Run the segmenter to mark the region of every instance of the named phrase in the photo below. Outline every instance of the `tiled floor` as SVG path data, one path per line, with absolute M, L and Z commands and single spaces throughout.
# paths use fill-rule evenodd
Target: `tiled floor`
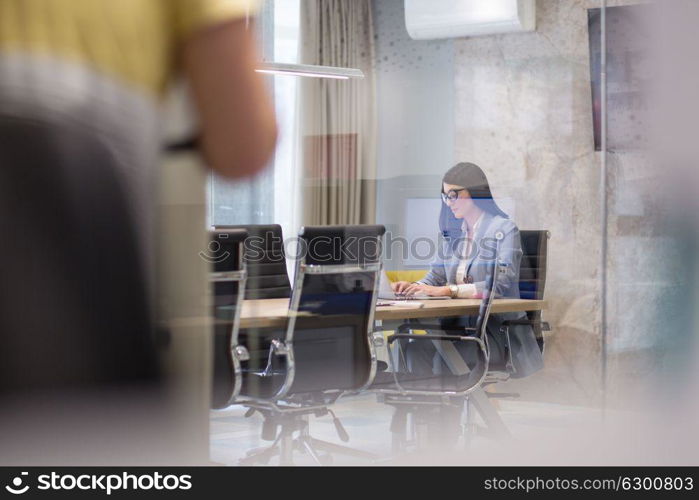
M 389 428 L 393 408 L 377 401 L 375 395 L 368 394 L 346 398 L 333 405 L 332 409 L 341 420 L 350 437 L 346 446 L 375 453 L 380 460 L 371 461 L 334 455 L 333 463 L 337 465 L 344 464 L 440 464 L 499 463 L 508 464 L 525 463 L 538 452 L 537 463 L 546 463 L 549 459 L 544 451 L 549 450 L 552 457 L 559 453 L 563 442 L 573 436 L 585 435 L 585 431 L 595 427 L 601 421 L 601 412 L 596 409 L 512 400 L 498 400 L 499 412 L 513 437 L 500 442 L 481 435 L 473 435 L 468 449 L 460 441 L 449 447 L 440 449 L 428 448 L 416 453 L 393 456 Z M 211 412 L 211 431 L 210 450 L 212 462 L 233 466 L 251 449 L 271 444 L 260 439 L 262 418 L 258 412 L 249 418 L 244 418 L 245 408 L 233 406 L 225 410 Z M 313 437 L 341 444 L 330 415 L 319 418 L 310 417 L 310 432 Z M 294 456 L 294 463 L 298 465 L 310 465 L 314 463 L 309 455 L 297 452 Z M 270 463 L 277 464 L 277 458 L 273 458 Z M 573 456 L 569 462 L 576 462 Z

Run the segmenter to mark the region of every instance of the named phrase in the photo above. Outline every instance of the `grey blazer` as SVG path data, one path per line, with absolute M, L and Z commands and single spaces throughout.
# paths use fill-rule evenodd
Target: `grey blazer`
M 521 242 L 518 228 L 511 220 L 485 212 L 471 246 L 470 255 L 466 256 L 466 266 L 465 279 L 475 284 L 478 294 L 482 293 L 485 283 L 487 264 L 494 260 L 496 244 L 495 234 L 500 231 L 505 237 L 499 242 L 498 255 L 498 263 L 502 272 L 497 273 L 496 298 L 519 298 L 519 272 L 522 255 Z M 523 377 L 535 372 L 543 367 L 542 355 L 531 327 L 527 325 L 510 326 L 510 345 L 516 377 Z M 456 284 L 456 275 L 466 241 L 464 233 L 459 240 L 442 240 L 441 252 L 433 262 L 429 272 L 420 282 L 431 286 L 444 286 L 448 284 Z M 487 326 L 488 340 L 492 348 L 497 347 L 504 354 L 504 335 L 500 331 L 501 323 L 505 320 L 526 318 L 525 312 L 491 314 Z M 477 316 L 465 316 L 454 321 L 444 320 L 447 325 L 475 326 Z

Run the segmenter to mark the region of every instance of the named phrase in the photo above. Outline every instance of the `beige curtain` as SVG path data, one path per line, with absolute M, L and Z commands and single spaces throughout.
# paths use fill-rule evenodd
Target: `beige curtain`
M 365 79 L 338 80 L 315 78 L 299 78 L 299 142 L 303 169 L 301 186 L 303 223 L 309 225 L 373 223 L 375 219 L 376 139 L 374 56 L 374 37 L 370 0 L 303 0 L 301 4 L 301 18 L 300 63 L 362 69 Z

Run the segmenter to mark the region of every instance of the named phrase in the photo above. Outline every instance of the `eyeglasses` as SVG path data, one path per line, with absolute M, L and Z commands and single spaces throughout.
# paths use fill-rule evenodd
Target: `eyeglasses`
M 452 189 L 450 190 L 446 193 L 442 192 L 441 195 L 442 199 L 445 204 L 449 203 L 451 201 L 455 201 L 459 196 L 459 192 L 464 191 L 467 189 L 465 188 L 462 188 L 458 189 Z

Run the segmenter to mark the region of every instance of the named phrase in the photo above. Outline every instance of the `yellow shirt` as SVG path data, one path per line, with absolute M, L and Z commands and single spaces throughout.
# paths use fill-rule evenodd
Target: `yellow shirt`
M 140 87 L 152 94 L 161 94 L 176 66 L 178 45 L 199 28 L 253 14 L 258 0 L 0 0 L 0 53 L 24 53 L 50 56 L 82 63 L 118 79 Z

